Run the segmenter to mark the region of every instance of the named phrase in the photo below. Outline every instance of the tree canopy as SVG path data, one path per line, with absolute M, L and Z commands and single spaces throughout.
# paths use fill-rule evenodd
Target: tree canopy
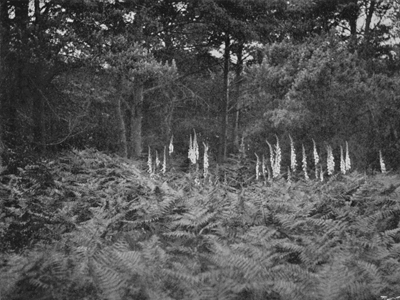
M 211 154 L 220 162 L 239 151 L 239 141 L 247 142 L 249 150 L 265 147 L 263 140 L 269 136 L 287 134 L 295 135 L 304 143 L 314 140 L 337 143 L 346 140 L 356 149 L 358 165 L 361 169 L 373 168 L 377 161 L 377 150 L 385 151 L 395 166 L 398 161 L 399 104 L 399 5 L 397 1 L 373 0 L 324 0 L 312 1 L 250 0 L 159 0 L 155 1 L 119 0 L 49 0 L 6 0 L 1 3 L 0 18 L 1 142 L 3 165 L 17 164 L 26 153 L 37 155 L 72 147 L 92 147 L 130 157 L 140 157 L 149 146 L 161 149 L 173 135 L 180 153 L 185 154 L 187 137 L 194 128 L 210 146 Z

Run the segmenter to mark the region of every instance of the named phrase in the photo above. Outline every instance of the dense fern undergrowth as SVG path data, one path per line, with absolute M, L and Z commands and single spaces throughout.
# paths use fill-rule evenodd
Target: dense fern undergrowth
M 212 182 L 195 181 L 190 173 L 169 172 L 162 176 L 150 176 L 136 163 L 89 149 L 65 153 L 56 159 L 38 162 L 19 169 L 17 174 L 0 176 L 0 299 L 105 299 L 109 300 L 128 299 L 236 299 L 290 299 L 315 300 L 394 299 L 400 295 L 400 199 L 399 176 L 392 174 L 370 176 L 354 173 L 332 177 L 326 182 L 300 180 L 290 184 L 282 179 L 264 183 L 247 181 L 245 185 L 238 185 L 234 172 L 228 172 L 224 180 Z

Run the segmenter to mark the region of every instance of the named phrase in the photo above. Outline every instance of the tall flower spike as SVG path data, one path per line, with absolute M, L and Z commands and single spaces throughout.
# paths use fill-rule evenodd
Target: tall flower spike
M 304 174 L 305 180 L 309 181 L 309 177 L 307 171 L 307 160 L 305 148 L 303 143 L 302 148 L 302 166 Z
M 267 139 L 266 141 L 269 147 L 270 153 L 270 163 L 273 175 L 272 173 L 273 178 L 274 176 L 274 172 L 275 158 L 275 154 L 272 146 L 268 141 Z
M 315 139 L 312 139 L 313 143 L 313 154 L 314 160 L 315 174 L 315 178 L 318 178 L 318 166 L 320 158 L 319 157 L 317 150 L 316 144 L 314 140 Z
M 169 147 L 169 155 L 171 155 L 174 151 L 173 139 L 173 135 L 172 135 L 170 140 Z
M 152 164 L 151 149 L 149 145 L 148 150 L 148 159 L 147 163 L 148 169 L 148 173 L 152 174 L 153 172 Z
M 322 182 L 324 181 L 324 174 L 322 166 L 321 166 L 319 175 L 321 183 Z
M 259 168 L 260 162 L 259 157 L 255 152 L 256 160 L 257 158 L 256 163 L 255 171 L 256 175 L 256 179 L 258 182 L 259 178 L 259 174 L 260 174 Z
M 386 169 L 386 168 L 383 158 L 381 150 L 379 152 L 379 159 L 381 171 L 383 174 L 387 172 Z
M 333 152 L 332 147 L 329 145 L 327 145 L 327 171 L 328 175 L 333 175 L 335 166 Z
M 345 160 L 343 152 L 343 148 L 344 147 L 340 146 L 340 170 L 342 174 L 346 174 L 346 169 Z
M 266 168 L 265 161 L 265 157 L 263 154 L 262 159 L 262 169 L 261 173 L 262 171 L 262 177 L 263 175 L 265 181 L 266 177 Z
M 193 143 L 192 136 L 190 133 L 189 146 L 188 153 L 188 157 L 192 164 L 193 164 Z
M 199 154 L 199 149 L 198 145 L 196 132 L 194 131 L 193 146 L 193 148 L 195 161 L 196 164 L 199 159 L 200 157 Z
M 209 163 L 208 152 L 208 145 L 206 145 L 203 141 L 204 149 L 203 166 L 203 170 L 204 178 L 206 178 L 208 174 Z
M 196 135 L 195 134 L 193 138 L 192 137 L 190 134 L 189 149 L 188 157 L 193 165 L 197 163 L 198 155 L 198 148 Z
M 275 152 L 275 161 L 274 170 L 275 176 L 273 177 L 277 177 L 280 176 L 281 162 L 281 148 L 280 148 L 278 136 L 276 136 L 277 142 L 276 141 Z
M 297 163 L 295 149 L 293 140 L 290 134 L 289 136 L 290 140 L 290 144 L 291 156 L 290 155 L 291 163 L 291 168 L 292 172 L 295 172 L 297 167 Z
M 155 167 L 158 168 L 161 162 L 160 161 L 158 152 L 156 149 Z
M 346 141 L 345 158 L 345 167 L 346 171 L 349 171 L 351 168 L 351 159 L 350 161 L 349 151 L 348 142 Z
M 166 146 L 164 146 L 163 159 L 162 169 L 162 173 L 164 174 L 166 173 L 166 169 L 167 161 L 166 163 L 167 158 L 166 151 Z
M 288 165 L 287 172 L 287 181 L 290 186 L 292 182 L 291 175 L 291 170 L 289 166 Z

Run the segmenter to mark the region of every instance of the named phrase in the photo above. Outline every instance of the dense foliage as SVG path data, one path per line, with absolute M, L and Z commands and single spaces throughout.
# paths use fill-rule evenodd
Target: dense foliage
M 236 172 L 227 172 L 223 181 L 194 182 L 194 172 L 184 173 L 175 171 L 151 177 L 141 170 L 141 164 L 88 149 L 83 151 L 75 150 L 51 159 L 43 160 L 19 169 L 18 174 L 1 177 L 1 206 L 0 235 L 1 241 L 0 294 L 4 299 L 289 299 L 377 299 L 381 296 L 392 298 L 400 294 L 400 232 L 399 177 L 395 175 L 376 175 L 372 177 L 356 173 L 335 176 L 323 183 L 319 181 L 300 181 L 289 183 L 282 179 L 261 183 L 251 180 L 237 189 L 231 184 L 239 179 Z M 248 163 L 245 159 L 236 162 L 243 170 Z M 245 170 L 241 179 L 243 184 L 248 174 Z
M 313 139 L 320 143 L 326 142 L 336 146 L 347 140 L 351 145 L 357 169 L 364 171 L 377 169 L 379 150 L 383 152 L 391 168 L 396 169 L 399 164 L 399 60 L 398 34 L 399 30 L 398 1 L 368 0 L 268 1 L 250 0 L 184 0 L 135 1 L 101 0 L 73 1 L 5 0 L 0 6 L 1 141 L 2 165 L 15 170 L 15 160 L 28 155 L 40 155 L 73 147 L 93 147 L 127 157 L 139 158 L 148 147 L 161 147 L 174 135 L 178 151 L 185 153 L 188 133 L 194 129 L 209 143 L 213 157 L 221 163 L 232 154 L 237 154 L 242 138 L 248 147 L 257 151 L 264 146 L 265 138 L 290 134 L 301 143 L 307 144 Z
M 262 299 L 291 300 L 394 299 L 400 297 L 400 178 L 396 173 L 400 165 L 400 27 L 400 0 L 153 0 L 1 0 L 0 5 L 0 299 L 107 299 Z M 204 165 L 199 165 L 199 145 Z M 168 142 L 176 148 L 169 154 Z

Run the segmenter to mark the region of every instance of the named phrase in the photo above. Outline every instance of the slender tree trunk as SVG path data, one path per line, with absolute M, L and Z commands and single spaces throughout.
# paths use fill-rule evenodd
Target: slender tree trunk
M 232 139 L 234 144 L 235 150 L 238 151 L 240 147 L 239 127 L 239 123 L 241 106 L 240 96 L 241 92 L 241 77 L 243 69 L 243 44 L 240 44 L 238 49 L 237 58 L 236 72 L 235 77 L 235 97 L 236 105 L 234 122 L 233 139 Z
M 118 126 L 118 154 L 121 156 L 126 158 L 128 155 L 128 148 L 127 139 L 126 128 L 122 106 L 123 102 L 122 88 L 123 86 L 123 80 L 121 76 L 118 76 L 117 83 L 117 90 L 119 91 L 117 96 L 116 103 L 116 115 Z
M 133 89 L 132 98 L 129 103 L 130 109 L 130 113 L 128 114 L 130 117 L 130 133 L 128 151 L 128 157 L 133 157 L 137 158 L 141 156 L 142 148 L 142 121 L 143 91 L 143 85 L 140 81 L 133 84 Z
M 165 105 L 164 108 L 164 119 L 162 129 L 162 134 L 163 136 L 165 141 L 169 141 L 171 137 L 172 133 L 172 123 L 175 106 L 176 98 L 175 96 L 172 96 L 170 103 Z
M 35 87 L 31 87 L 35 90 L 32 101 L 32 118 L 34 122 L 34 125 L 32 129 L 33 143 L 35 146 L 34 148 L 40 153 L 44 152 L 46 148 L 45 133 L 45 114 L 44 109 L 45 109 L 43 96 L 42 94 L 44 89 L 42 88 L 48 85 L 51 79 L 47 79 L 46 73 L 48 70 L 42 65 L 38 71 L 37 69 L 37 75 L 32 78 L 32 83 Z M 34 12 L 36 28 L 36 33 L 41 41 L 42 40 L 42 36 L 40 28 L 41 20 L 39 0 L 34 0 Z
M 349 49 L 352 53 L 356 50 L 357 46 L 357 22 L 359 15 L 359 6 L 357 2 L 359 0 L 350 0 L 350 3 L 346 6 L 345 10 L 345 14 L 346 18 L 349 23 L 350 31 L 350 38 Z
M 32 97 L 32 112 L 33 126 L 32 130 L 33 142 L 34 149 L 40 153 L 44 152 L 46 147 L 45 134 L 45 124 L 44 104 L 43 97 L 39 91 L 35 91 Z
M 229 76 L 230 54 L 230 36 L 226 32 L 225 41 L 224 59 L 223 82 L 223 94 L 221 114 L 221 129 L 219 145 L 219 149 L 218 162 L 222 162 L 226 160 L 227 154 L 227 136 L 229 117 L 228 112 L 229 114 Z
M 3 18 L 3 6 L 0 2 L 0 173 L 3 169 L 3 165 L 2 156 L 4 151 L 3 140 L 3 109 L 2 111 L 3 103 L 3 96 L 4 89 L 2 88 L 4 85 L 3 81 L 4 77 L 4 68 L 3 70 L 4 63 L 3 61 L 4 57 L 3 30 L 2 22 Z
M 362 53 L 364 57 L 369 57 L 371 53 L 370 54 L 371 38 L 371 31 L 372 19 L 375 12 L 376 6 L 376 0 L 370 0 L 369 7 L 367 3 L 365 9 L 366 17 L 365 22 L 364 37 L 363 42 Z
M 376 0 L 371 0 L 369 6 L 366 7 L 366 16 L 365 25 L 364 38 L 368 40 L 370 36 L 370 32 L 371 28 L 372 18 L 374 14 L 376 5 Z

